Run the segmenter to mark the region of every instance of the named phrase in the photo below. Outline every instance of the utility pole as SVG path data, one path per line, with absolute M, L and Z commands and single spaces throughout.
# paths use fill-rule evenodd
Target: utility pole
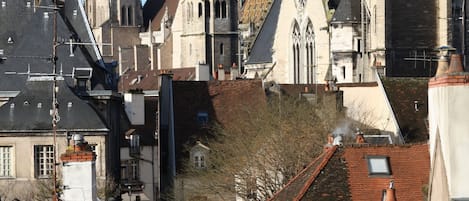
M 58 201 L 57 186 L 57 138 L 56 140 L 57 132 L 57 123 L 60 118 L 58 114 L 58 106 L 57 95 L 58 89 L 57 85 L 56 64 L 57 58 L 56 53 L 56 49 L 58 45 L 57 40 L 57 6 L 54 1 L 53 11 L 54 9 L 53 26 L 53 37 L 52 56 L 51 60 L 53 65 L 52 68 L 53 79 L 52 98 L 52 110 L 53 110 L 52 114 L 53 136 L 53 150 L 54 154 L 53 159 L 53 201 Z

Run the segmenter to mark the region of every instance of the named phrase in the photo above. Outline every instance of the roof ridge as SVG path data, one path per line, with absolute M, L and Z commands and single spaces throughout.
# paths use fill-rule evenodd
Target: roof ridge
M 323 155 L 326 155 L 322 162 L 319 166 L 321 171 L 327 163 L 323 164 L 325 160 L 326 161 L 328 162 L 333 154 L 337 149 L 337 146 L 333 146 L 332 148 L 328 149 L 324 152 L 322 153 L 312 161 L 302 170 L 291 179 L 290 178 L 289 182 L 278 191 L 270 198 L 268 200 L 270 201 L 277 197 L 279 193 L 283 191 L 285 188 L 289 186 L 295 181 L 305 172 L 312 166 L 313 166 L 315 162 L 319 160 Z M 303 186 L 302 191 L 306 188 L 310 186 L 310 184 Z M 317 174 L 313 174 L 312 178 L 313 176 L 314 178 L 318 175 Z M 309 183 L 309 180 L 306 182 Z M 304 195 L 304 192 L 301 194 Z
M 334 154 L 337 149 L 337 146 L 333 146 L 331 149 L 327 150 L 325 158 L 323 160 L 315 170 L 311 176 L 306 182 L 302 189 L 301 189 L 299 193 L 294 199 L 299 201 L 304 195 L 308 189 L 317 177 L 321 171 L 328 163 Z
M 344 148 L 359 148 L 376 147 L 409 147 L 419 145 L 426 145 L 429 143 L 427 142 L 414 142 L 414 143 L 396 144 L 372 144 L 368 143 L 356 144 L 357 143 L 343 145 Z

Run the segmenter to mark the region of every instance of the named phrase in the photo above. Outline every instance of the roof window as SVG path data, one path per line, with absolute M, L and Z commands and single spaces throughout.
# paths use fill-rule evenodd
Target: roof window
M 29 8 L 31 7 L 31 2 L 29 1 L 27 2 L 26 3 L 26 7 Z
M 370 176 L 388 176 L 392 174 L 389 162 L 389 157 L 385 156 L 367 156 L 368 167 L 368 171 Z
M 6 5 L 6 1 L 3 0 L 1 3 L 1 7 L 3 8 L 6 7 L 7 3 Z

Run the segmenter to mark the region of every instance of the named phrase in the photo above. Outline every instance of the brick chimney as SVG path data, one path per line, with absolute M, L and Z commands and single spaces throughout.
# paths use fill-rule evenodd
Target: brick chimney
M 60 156 L 63 165 L 62 169 L 64 189 L 62 199 L 63 201 L 82 200 L 97 201 L 96 178 L 96 168 L 95 161 L 96 157 L 95 153 L 90 150 L 88 144 L 84 140 L 82 135 L 77 134 L 73 136 L 73 144 L 68 147 L 67 151 Z
M 362 144 L 366 143 L 366 141 L 363 135 L 364 134 L 359 133 L 358 135 L 357 133 L 355 140 L 357 144 Z

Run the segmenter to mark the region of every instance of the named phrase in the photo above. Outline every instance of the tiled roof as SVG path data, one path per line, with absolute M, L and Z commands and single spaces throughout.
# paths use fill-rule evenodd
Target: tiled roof
M 244 3 L 240 16 L 240 24 L 253 23 L 257 25 L 258 25 L 262 23 L 270 8 L 270 6 L 274 0 L 248 0 Z
M 19 95 L 9 101 L 0 108 L 0 130 L 4 132 L 52 131 L 52 119 L 50 112 L 52 105 L 52 81 L 28 81 L 25 87 Z M 108 129 L 104 122 L 90 105 L 76 96 L 63 81 L 57 81 L 59 88 L 57 98 L 60 105 L 59 110 L 60 120 L 57 125 L 57 129 L 61 130 L 78 131 L 107 131 Z
M 275 194 L 270 200 L 273 201 L 280 201 L 297 200 L 302 198 L 307 191 L 309 187 L 321 173 L 322 169 L 326 166 L 331 158 L 334 154 L 337 148 L 334 146 L 327 150 L 315 159 L 303 170 L 300 173 L 287 183 L 283 189 Z
M 428 113 L 428 78 L 394 78 L 388 77 L 382 79 L 383 86 L 394 113 L 397 119 L 402 135 L 406 143 L 420 142 L 427 141 L 428 139 L 427 117 Z
M 266 97 L 260 80 L 242 80 L 220 81 L 173 81 L 174 107 L 174 126 L 176 146 L 176 158 L 181 161 L 187 153 L 184 146 L 199 140 L 203 143 L 210 137 L 207 127 L 198 123 L 198 112 L 207 113 L 209 123 L 218 123 L 224 126 L 228 126 L 232 122 L 233 114 L 250 107 L 261 107 L 266 105 Z
M 272 53 L 273 44 L 277 27 L 279 16 L 281 4 L 281 0 L 274 0 L 270 9 L 254 42 L 252 46 L 251 52 L 247 61 L 246 64 L 272 63 L 273 59 L 272 58 L 273 51 Z
M 360 14 L 360 0 L 341 0 L 332 18 L 331 23 L 358 23 L 361 21 Z
M 160 72 L 165 71 L 173 74 L 173 80 L 182 80 L 186 81 L 195 79 L 195 68 L 179 68 L 175 69 L 153 70 L 148 69 L 135 71 L 133 70 L 128 71 L 121 76 L 119 82 L 119 91 L 127 92 L 126 91 L 139 89 L 144 90 L 158 90 L 159 88 L 158 84 Z
M 421 189 L 428 183 L 430 167 L 428 144 L 417 144 L 396 146 L 390 145 L 374 145 L 364 144 L 342 147 L 338 147 L 328 159 L 321 156 L 317 160 L 327 161 L 327 165 L 317 165 L 315 169 L 308 167 L 290 182 L 288 183 L 286 187 L 278 192 L 273 200 L 290 200 L 295 197 L 299 200 L 382 200 L 382 191 L 388 187 L 390 181 L 394 181 L 397 200 L 404 201 L 424 200 L 424 194 Z M 388 157 L 391 171 L 391 175 L 387 176 L 370 176 L 368 172 L 368 165 L 367 156 L 384 156 Z M 304 179 L 297 179 L 302 177 L 307 173 L 310 178 Z M 299 188 L 292 188 L 292 185 L 303 186 Z M 282 199 L 277 198 L 284 195 L 289 196 Z M 324 154 L 329 154 L 329 150 Z M 307 180 L 313 182 L 303 182 Z M 306 188 L 306 193 L 302 190 Z M 318 172 L 322 174 L 313 174 Z M 292 184 L 298 182 L 300 184 Z
M 0 57 L 8 58 L 4 61 L 0 62 L 0 91 L 21 91 L 25 85 L 27 76 L 23 75 L 5 75 L 6 71 L 21 72 L 27 72 L 29 65 L 31 73 L 52 73 L 52 65 L 50 58 L 52 54 L 53 34 L 54 27 L 53 18 L 53 11 L 41 8 L 27 8 L 25 1 L 7 1 L 6 8 L 0 8 L 0 49 L 4 51 Z M 96 53 L 93 48 L 83 47 L 74 47 L 74 56 L 70 57 L 70 49 L 69 45 L 59 45 L 57 48 L 57 72 L 62 70 L 64 74 L 71 74 L 74 67 L 93 67 L 92 89 L 99 89 L 108 88 L 104 77 L 102 68 L 96 68 L 98 63 Z M 69 0 L 65 5 L 64 11 L 61 10 L 57 16 L 57 37 L 59 41 L 67 40 L 72 37 L 81 42 L 90 42 L 90 37 L 86 31 L 85 23 L 79 11 L 75 17 L 68 18 L 60 13 L 76 8 L 77 0 Z M 48 6 L 53 5 L 52 0 L 42 0 L 40 6 Z M 73 85 L 72 78 L 66 77 L 67 85 Z M 10 36 L 13 42 L 9 44 L 7 41 Z

